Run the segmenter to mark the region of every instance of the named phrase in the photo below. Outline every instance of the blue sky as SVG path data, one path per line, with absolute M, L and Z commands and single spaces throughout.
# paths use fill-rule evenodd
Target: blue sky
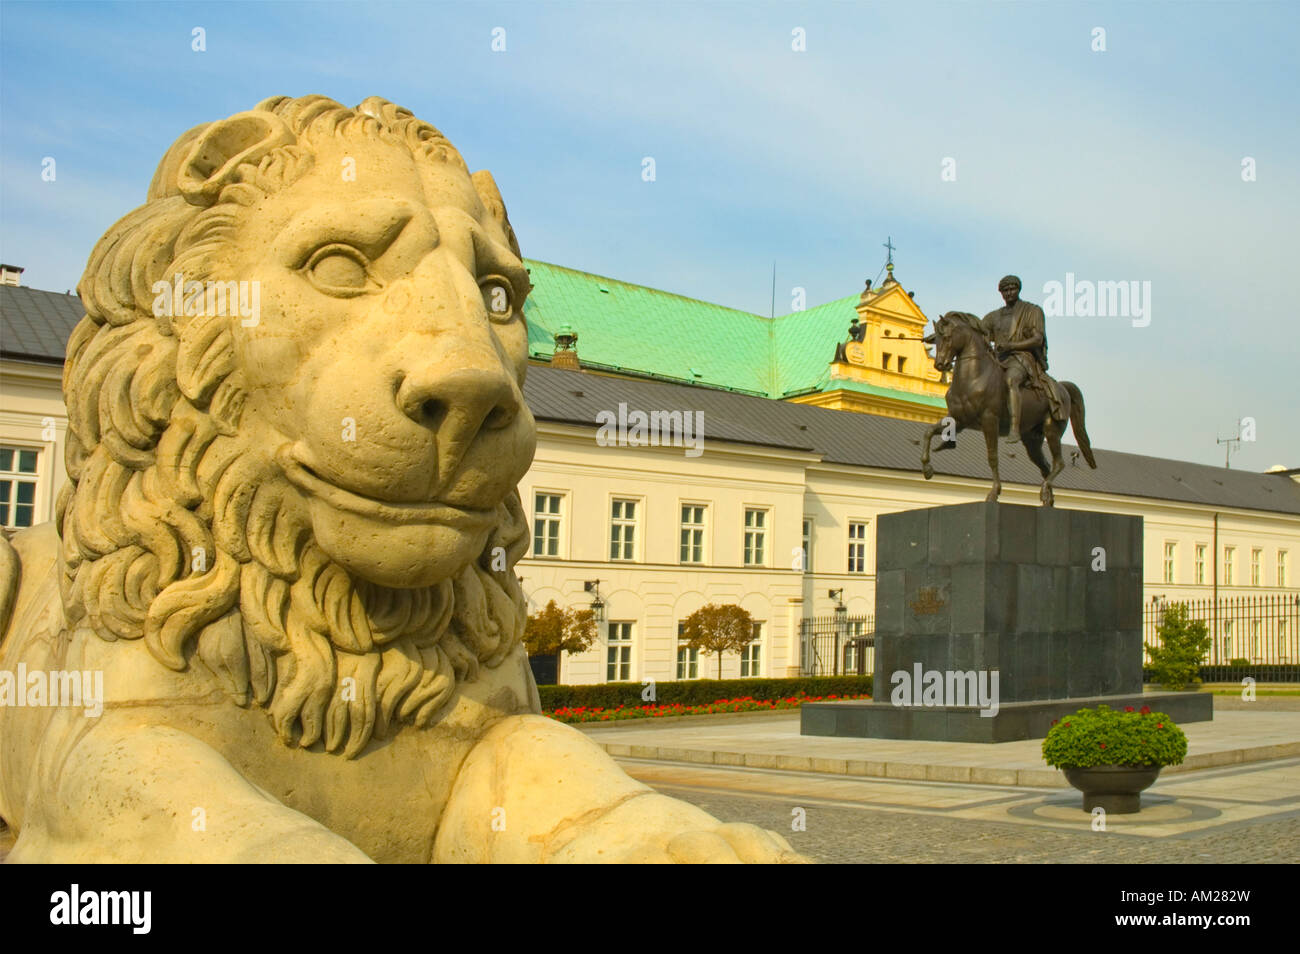
M 1143 328 L 1124 318 L 1050 318 L 1052 372 L 1084 388 L 1093 442 L 1103 447 L 1221 465 L 1224 450 L 1214 442 L 1251 416 L 1258 439 L 1233 456 L 1233 467 L 1300 466 L 1297 318 L 1292 307 L 1300 205 L 1299 6 L 1281 3 L 550 3 L 0 4 L 0 259 L 26 267 L 25 284 L 58 291 L 74 287 L 95 240 L 139 201 L 165 148 L 188 127 L 246 109 L 268 95 L 322 93 L 351 105 L 374 94 L 399 102 L 446 132 L 472 167 L 493 170 L 526 256 L 766 314 L 775 260 L 778 312 L 788 311 L 794 286 L 806 289 L 809 306 L 852 293 L 882 272 L 885 238 L 892 235 L 899 278 L 931 317 L 949 309 L 984 313 L 998 305 L 996 281 L 1009 271 L 1025 279 L 1025 298 L 1042 303 L 1044 283 L 1066 279 L 1151 282 L 1151 323 Z M 1242 158 L 1255 159 L 1257 181 L 1242 181 Z M 41 180 L 43 158 L 56 159 L 56 181 Z M 190 48 L 194 27 L 206 30 L 206 52 Z M 941 180 L 943 159 L 956 159 L 956 181 Z M 641 179 L 645 156 L 656 159 L 656 181 Z M 505 52 L 490 49 L 495 27 L 505 28 Z M 806 33 L 806 51 L 792 50 L 793 29 Z M 1105 52 L 1092 51 L 1096 27 L 1105 29 Z

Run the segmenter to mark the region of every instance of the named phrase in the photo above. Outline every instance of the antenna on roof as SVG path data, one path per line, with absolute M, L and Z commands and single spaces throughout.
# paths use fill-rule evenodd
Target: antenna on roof
M 1242 439 L 1241 432 L 1241 420 L 1237 422 L 1237 432 L 1235 436 L 1227 438 L 1216 438 L 1216 443 L 1225 445 L 1225 469 L 1230 469 L 1230 457 L 1231 453 L 1238 450 Z

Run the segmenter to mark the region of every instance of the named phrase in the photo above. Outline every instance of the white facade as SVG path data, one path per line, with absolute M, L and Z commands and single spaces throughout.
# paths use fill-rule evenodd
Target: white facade
M 517 567 L 532 613 L 553 599 L 561 606 L 588 607 L 593 599 L 583 582 L 598 580 L 607 621 L 620 623 L 612 645 L 605 633 L 589 651 L 561 659 L 560 681 L 575 684 L 620 680 L 670 680 L 679 678 L 677 624 L 706 603 L 738 603 L 762 624 L 757 672 L 765 676 L 791 676 L 799 673 L 799 620 L 806 616 L 829 616 L 836 605 L 827 593 L 840 589 L 850 617 L 874 612 L 875 527 L 881 513 L 981 500 L 988 482 L 939 475 L 927 482 L 920 474 L 826 464 L 813 454 L 710 441 L 707 455 L 688 459 L 680 447 L 599 447 L 593 428 L 541 423 L 535 463 L 519 487 L 528 513 L 536 509 L 538 495 L 559 498 L 557 515 L 549 498 L 542 506 L 541 554 L 527 557 Z M 1222 508 L 1119 495 L 1086 493 L 1057 487 L 1057 507 L 1098 510 L 1144 517 L 1144 596 L 1181 600 L 1274 594 L 1300 595 L 1295 565 L 1300 556 L 1300 515 Z M 632 559 L 611 559 L 615 501 L 633 501 Z M 765 512 L 763 563 L 746 566 L 745 511 Z M 683 525 L 683 506 L 704 508 L 702 563 L 682 562 L 682 533 L 688 530 L 694 560 L 694 509 Z M 1038 487 L 1006 483 L 1002 502 L 1038 506 Z M 717 656 L 708 656 L 685 676 L 717 677 Z M 799 568 L 805 518 L 813 522 L 807 571 Z M 741 656 L 722 656 L 722 678 L 741 676 Z M 1202 581 L 1196 580 L 1196 547 L 1205 546 Z M 1172 545 L 1171 578 L 1166 580 L 1165 545 Z M 623 549 L 626 508 L 620 510 L 620 556 Z M 1233 557 L 1231 582 L 1226 577 L 1225 552 Z M 1216 513 L 1218 582 L 1215 587 Z
M 9 531 L 52 520 L 58 491 L 66 479 L 64 456 L 67 420 L 61 389 L 62 366 L 0 358 L 0 526 Z M 34 471 L 26 466 L 34 454 Z
M 541 422 L 535 463 L 520 485 L 524 507 L 531 513 L 543 495 L 541 544 L 517 568 L 533 612 L 553 599 L 561 606 L 589 607 L 593 598 L 583 583 L 597 580 L 607 619 L 597 646 L 561 660 L 560 680 L 567 683 L 712 677 L 718 675 L 718 658 L 681 656 L 677 625 L 706 603 L 739 603 L 760 625 L 759 635 L 745 656 L 725 655 L 720 663 L 722 677 L 798 675 L 801 618 L 831 616 L 836 604 L 827 593 L 839 590 L 850 618 L 874 613 L 875 529 L 881 513 L 981 500 L 988 490 L 986 480 L 940 475 L 926 482 L 919 473 L 825 463 L 817 453 L 709 439 L 707 454 L 691 457 L 683 447 L 607 447 L 597 444 L 595 427 Z M 1145 520 L 1145 599 L 1187 600 L 1264 595 L 1300 596 L 1300 515 L 1058 488 L 1056 506 L 1139 515 Z M 58 490 L 63 485 L 66 414 L 61 393 L 61 364 L 5 357 L 0 359 L 0 510 L 4 532 L 53 519 Z M 1216 656 L 1256 656 L 1250 630 L 1236 634 L 1216 631 Z M 1285 647 L 1269 646 L 1268 659 L 1300 660 L 1300 619 L 1291 619 Z M 1037 506 L 1037 487 L 1005 483 L 1002 501 Z M 1282 632 L 1281 621 L 1265 635 L 1275 643 Z M 805 524 L 810 531 L 807 560 L 803 556 Z M 1261 478 L 1283 484 L 1298 475 Z

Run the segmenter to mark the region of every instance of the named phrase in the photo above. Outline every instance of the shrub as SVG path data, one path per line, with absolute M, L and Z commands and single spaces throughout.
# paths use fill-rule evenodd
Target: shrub
M 683 625 L 682 641 L 685 646 L 695 650 L 717 655 L 718 674 L 721 678 L 722 657 L 723 653 L 740 653 L 755 639 L 754 623 L 749 613 L 737 604 L 707 604 L 686 618 Z
M 1153 712 L 1146 705 L 1136 712 L 1131 705 L 1120 711 L 1101 704 L 1096 709 L 1083 709 L 1055 721 L 1042 745 L 1042 754 L 1048 764 L 1058 768 L 1084 768 L 1102 765 L 1137 765 L 1162 766 L 1182 763 L 1187 751 L 1186 735 L 1165 713 Z
M 1241 667 L 1248 666 L 1250 663 L 1249 659 L 1244 658 L 1233 658 L 1229 660 L 1228 665 Z
M 652 704 L 636 706 L 618 706 L 611 709 L 596 707 L 563 707 L 543 713 L 558 721 L 572 723 L 604 722 L 625 720 L 757 711 L 772 711 L 794 709 L 806 702 L 820 701 L 824 698 L 831 699 L 844 698 L 833 695 L 828 697 L 809 696 L 799 693 L 790 697 L 768 700 L 756 700 L 750 697 L 731 699 L 720 699 L 710 703 L 695 705 L 676 703 Z
M 1156 681 L 1169 690 L 1182 690 L 1202 682 L 1199 675 L 1200 665 L 1210 647 L 1211 640 L 1204 621 L 1189 619 L 1187 604 L 1175 602 L 1166 608 L 1157 630 L 1160 640 L 1158 644 L 1147 644 L 1152 661 L 1150 668 Z
M 1260 683 L 1295 683 L 1297 678 L 1297 665 L 1293 663 L 1249 663 L 1244 665 L 1238 660 L 1235 665 L 1222 664 L 1212 665 L 1203 664 L 1199 667 L 1198 676 L 1202 682 L 1239 682 L 1243 677 L 1250 676 Z M 1155 682 L 1155 674 L 1150 665 L 1146 665 L 1143 672 L 1144 682 Z
M 620 705 L 632 707 L 651 703 L 701 705 L 728 699 L 749 698 L 760 701 L 787 698 L 801 693 L 812 697 L 871 695 L 873 676 L 855 676 L 831 677 L 757 678 L 715 680 L 658 681 L 654 685 L 654 698 L 649 698 L 647 686 L 641 682 L 543 686 L 538 687 L 542 710 L 552 711 L 561 708 L 596 707 L 612 709 Z
M 562 609 L 552 599 L 547 606 L 528 616 L 523 637 L 525 648 L 529 655 L 552 655 L 560 652 L 579 653 L 586 651 L 597 639 L 598 634 L 593 611 L 587 608 L 570 607 Z

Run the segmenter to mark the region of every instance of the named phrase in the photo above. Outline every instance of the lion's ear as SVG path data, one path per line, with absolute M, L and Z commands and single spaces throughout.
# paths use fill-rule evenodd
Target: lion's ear
M 480 198 L 488 212 L 501 227 L 507 238 L 511 251 L 518 257 L 522 257 L 517 239 L 508 219 L 504 203 L 497 186 L 490 172 L 485 169 L 472 174 L 471 179 Z
M 211 205 L 224 186 L 237 179 L 239 167 L 246 163 L 256 163 L 273 149 L 294 143 L 297 138 L 281 118 L 270 113 L 251 111 L 237 114 L 227 119 L 212 123 L 203 128 L 181 164 L 177 179 L 178 191 L 193 205 Z

